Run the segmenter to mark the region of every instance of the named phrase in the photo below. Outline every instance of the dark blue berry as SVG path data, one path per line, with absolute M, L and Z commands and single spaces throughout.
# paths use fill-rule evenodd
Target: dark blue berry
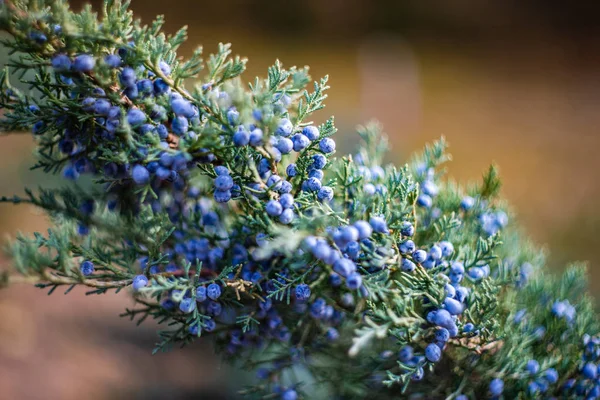
M 207 288 L 207 295 L 210 299 L 215 300 L 217 300 L 221 295 L 221 288 L 218 284 L 214 283 L 211 283 Z
M 129 87 L 130 86 L 134 86 L 136 83 L 137 77 L 134 69 L 130 67 L 125 67 L 122 71 L 120 75 L 120 80 L 123 86 Z
M 223 191 L 228 190 L 232 188 L 234 183 L 232 178 L 228 175 L 223 174 L 216 177 L 214 181 L 214 185 L 217 190 L 219 190 Z
M 418 263 L 420 263 L 424 262 L 427 258 L 427 253 L 423 250 L 416 250 L 412 255 L 414 261 Z
M 224 203 L 228 202 L 231 198 L 232 194 L 230 190 L 226 190 L 222 191 L 220 190 L 216 190 L 213 196 L 215 200 L 219 203 Z
M 174 113 L 178 116 L 182 116 L 187 118 L 191 118 L 195 115 L 195 110 L 190 102 L 184 99 L 180 99 L 176 98 L 171 101 L 171 107 Z
M 148 183 L 150 179 L 150 174 L 147 168 L 142 165 L 138 165 L 133 166 L 132 173 L 132 178 L 134 182 L 138 185 L 144 185 Z
M 303 283 L 304 284 L 301 284 L 297 285 L 295 289 L 296 299 L 300 301 L 305 301 L 309 299 L 311 294 L 311 290 L 309 286 L 308 285 Z
M 121 64 L 121 59 L 118 55 L 112 54 L 110 54 L 105 57 L 104 61 L 107 66 L 114 69 L 114 68 L 118 68 Z
M 146 120 L 146 114 L 140 110 L 133 108 L 135 109 L 130 109 L 127 114 L 127 120 L 129 124 L 133 126 L 137 126 L 143 124 Z
M 67 55 L 63 54 L 59 54 L 59 55 L 54 56 L 51 61 L 52 66 L 56 71 L 61 72 L 67 71 L 70 70 L 72 64 L 70 59 Z
M 250 141 L 250 135 L 241 125 L 237 132 L 233 135 L 233 141 L 234 145 L 239 147 L 248 145 Z
M 196 308 L 196 302 L 191 298 L 186 298 L 182 299 L 179 305 L 179 309 L 184 313 L 189 313 L 193 312 Z
M 167 82 L 166 82 L 161 78 L 157 78 L 159 79 L 154 80 L 154 91 L 156 95 L 160 95 L 165 94 L 170 92 L 170 87 Z
M 75 71 L 80 72 L 89 72 L 93 70 L 95 65 L 95 59 L 89 55 L 84 54 L 77 56 L 74 60 L 71 68 Z
M 175 134 L 176 134 L 181 136 L 187 132 L 188 132 L 189 126 L 189 124 L 188 119 L 182 116 L 178 116 L 173 119 L 171 126 L 172 130 Z
M 324 155 L 320 154 L 316 154 L 314 155 L 313 156 L 313 161 L 312 166 L 317 169 L 322 169 L 326 166 L 327 162 L 327 158 Z
M 91 261 L 87 260 L 81 263 L 80 268 L 82 275 L 87 276 L 92 275 L 94 272 L 94 265 Z
M 538 373 L 540 368 L 539 363 L 535 360 L 529 360 L 526 365 L 526 368 L 529 373 L 533 375 L 537 374 Z

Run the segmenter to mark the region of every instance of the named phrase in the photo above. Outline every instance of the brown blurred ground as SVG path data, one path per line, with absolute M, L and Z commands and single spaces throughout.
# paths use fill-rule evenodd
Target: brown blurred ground
M 332 87 L 326 109 L 317 116 L 322 119 L 333 113 L 341 135 L 352 135 L 354 126 L 374 117 L 383 122 L 394 149 L 388 161 L 403 162 L 410 153 L 443 134 L 448 138 L 454 158 L 449 171 L 460 181 L 476 179 L 492 160 L 500 166 L 504 182 L 504 195 L 511 201 L 523 225 L 538 243 L 548 243 L 551 267 L 558 272 L 571 260 L 589 260 L 592 290 L 600 291 L 600 212 L 598 208 L 600 157 L 595 156 L 600 144 L 598 105 L 600 101 L 600 27 L 596 21 L 599 9 L 591 2 L 530 1 L 526 2 L 483 2 L 462 0 L 453 2 L 351 0 L 287 2 L 222 0 L 218 2 L 133 0 L 133 10 L 147 22 L 157 13 L 164 13 L 170 33 L 183 24 L 190 25 L 190 43 L 181 50 L 189 55 L 194 43 L 204 43 L 206 51 L 213 51 L 219 41 L 234 43 L 234 50 L 250 59 L 246 79 L 263 74 L 277 57 L 287 65 L 310 65 L 314 79 L 329 73 Z M 155 327 L 138 328 L 116 316 L 130 303 L 125 295 L 87 298 L 80 292 L 49 297 L 30 287 L 16 287 L 0 292 L 0 398 L 109 398 L 118 397 L 185 398 L 189 397 L 210 398 L 206 388 L 223 387 L 215 358 L 202 346 L 150 357 Z M 42 181 L 40 173 L 27 173 L 32 140 L 26 136 L 0 138 L 0 194 L 20 193 L 23 185 L 33 186 Z M 44 229 L 45 220 L 31 209 L 0 206 L 0 232 L 13 236 L 18 229 L 27 232 Z M 340 152 L 352 151 L 351 141 L 339 141 Z

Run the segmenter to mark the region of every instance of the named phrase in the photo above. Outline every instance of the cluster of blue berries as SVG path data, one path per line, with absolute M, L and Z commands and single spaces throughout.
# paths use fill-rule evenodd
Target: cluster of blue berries
M 420 192 L 419 196 L 417 200 L 417 204 L 422 207 L 428 209 L 433 206 L 433 202 L 435 198 L 439 193 L 439 188 L 435 182 L 435 172 L 434 168 L 429 167 L 429 169 L 426 164 L 420 164 L 417 169 L 417 175 L 421 177 L 420 186 Z
M 561 392 L 565 396 L 589 399 L 591 400 L 600 398 L 600 336 L 592 336 L 584 333 L 581 344 L 583 351 L 579 370 L 577 374 L 564 382 Z

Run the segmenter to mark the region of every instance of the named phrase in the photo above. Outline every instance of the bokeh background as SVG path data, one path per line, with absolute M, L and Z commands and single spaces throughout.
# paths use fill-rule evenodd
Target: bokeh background
M 203 43 L 207 54 L 221 41 L 233 43 L 235 52 L 250 59 L 245 80 L 264 74 L 277 57 L 286 65 L 310 65 L 314 79 L 329 73 L 331 87 L 326 109 L 316 116 L 323 120 L 332 113 L 340 130 L 339 152 L 352 151 L 355 142 L 354 126 L 375 117 L 383 123 L 393 149 L 388 161 L 403 162 L 410 153 L 444 134 L 450 142 L 454 160 L 448 169 L 460 182 L 477 179 L 492 160 L 499 165 L 504 182 L 503 195 L 510 200 L 519 219 L 536 243 L 547 245 L 551 270 L 558 274 L 570 260 L 589 260 L 592 293 L 600 300 L 600 213 L 597 200 L 600 193 L 600 131 L 600 33 L 599 2 L 542 0 L 496 2 L 469 0 L 438 2 L 418 0 L 305 0 L 301 1 L 237 0 L 132 0 L 133 11 L 147 23 L 157 14 L 165 14 L 169 33 L 187 23 L 191 38 L 180 54 L 189 55 L 195 44 Z M 207 347 L 197 344 L 186 350 L 151 356 L 155 326 L 138 327 L 116 316 L 131 302 L 125 294 L 88 298 L 81 289 L 66 296 L 58 293 L 50 297 L 32 287 L 16 286 L 0 292 L 0 399 L 234 398 L 232 392 L 248 378 L 219 363 Z M 48 183 L 43 174 L 30 172 L 32 140 L 26 135 L 0 138 L 0 194 L 22 193 L 22 187 Z M 48 223 L 41 214 L 24 206 L 1 205 L 0 210 L 0 233 L 8 239 L 20 231 L 44 230 Z M 72 7 L 79 10 L 84 2 L 72 0 Z M 97 10 L 101 1 L 91 1 Z

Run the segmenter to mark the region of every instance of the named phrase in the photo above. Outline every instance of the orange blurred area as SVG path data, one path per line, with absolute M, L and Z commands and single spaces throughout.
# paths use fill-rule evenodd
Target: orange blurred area
M 600 287 L 600 212 L 598 208 L 600 158 L 595 154 L 600 146 L 600 114 L 597 109 L 600 99 L 600 25 L 593 19 L 599 8 L 593 4 L 532 1 L 524 3 L 460 1 L 446 2 L 348 0 L 288 2 L 222 0 L 218 2 L 133 0 L 132 8 L 147 24 L 155 14 L 165 14 L 169 33 L 188 23 L 190 39 L 180 53 L 188 56 L 196 44 L 204 44 L 207 53 L 214 50 L 218 42 L 233 42 L 235 52 L 250 59 L 244 80 L 266 75 L 266 69 L 278 58 L 286 65 L 310 65 L 313 79 L 329 74 L 331 88 L 326 109 L 315 115 L 319 122 L 334 114 L 339 133 L 338 154 L 354 151 L 354 127 L 374 117 L 382 122 L 392 145 L 389 162 L 404 163 L 412 152 L 442 135 L 448 139 L 454 159 L 449 166 L 449 173 L 461 182 L 477 179 L 492 160 L 499 165 L 504 184 L 502 193 L 511 203 L 521 223 L 539 245 L 548 244 L 550 268 L 557 273 L 570 261 L 589 260 L 591 292 L 598 298 Z M 46 297 L 44 292 L 24 285 L 0 291 L 0 397 L 13 399 L 138 398 L 233 398 L 233 388 L 223 384 L 235 372 L 222 366 L 206 345 L 196 344 L 187 349 L 151 356 L 155 326 L 138 327 L 117 317 L 131 301 L 126 294 L 85 297 L 82 291 Z M 0 138 L 0 195 L 22 194 L 22 186 L 34 187 L 46 183 L 42 172 L 29 172 L 33 142 L 27 135 Z M 44 230 L 47 222 L 39 212 L 26 206 L 0 205 L 0 233 L 11 238 L 19 231 Z M 83 2 L 72 1 L 74 10 Z

